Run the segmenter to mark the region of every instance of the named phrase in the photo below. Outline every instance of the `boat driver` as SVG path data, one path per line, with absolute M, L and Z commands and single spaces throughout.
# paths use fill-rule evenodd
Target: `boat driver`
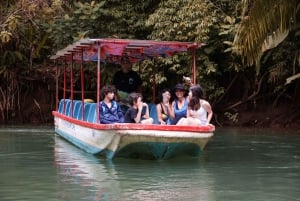
M 116 88 L 118 91 L 119 100 L 121 101 L 127 99 L 129 94 L 133 92 L 140 92 L 141 90 L 142 81 L 138 73 L 132 70 L 131 62 L 127 56 L 121 58 L 121 69 L 115 73 L 115 74 L 113 78 L 113 84 Z

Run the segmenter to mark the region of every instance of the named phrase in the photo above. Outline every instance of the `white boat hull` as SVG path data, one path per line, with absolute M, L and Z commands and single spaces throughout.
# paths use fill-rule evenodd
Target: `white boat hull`
M 207 130 L 192 129 L 186 126 L 172 126 L 129 124 L 110 124 L 112 125 L 91 123 L 78 120 L 53 112 L 55 119 L 55 130 L 57 134 L 89 153 L 103 155 L 109 159 L 111 159 L 117 156 L 126 157 L 134 157 L 154 159 L 162 159 L 184 154 L 194 156 L 198 156 L 205 146 L 208 141 L 213 135 L 214 128 L 206 128 Z

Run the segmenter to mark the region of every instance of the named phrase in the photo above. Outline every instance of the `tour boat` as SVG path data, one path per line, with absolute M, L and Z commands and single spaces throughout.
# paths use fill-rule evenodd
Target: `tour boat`
M 133 123 L 101 124 L 101 120 L 99 117 L 100 87 L 100 74 L 102 63 L 118 63 L 125 54 L 132 63 L 137 63 L 147 59 L 152 59 L 158 57 L 169 57 L 178 53 L 191 51 L 195 55 L 193 52 L 203 44 L 191 42 L 163 41 L 119 39 L 99 39 L 83 39 L 59 51 L 50 58 L 56 62 L 56 110 L 52 112 L 54 116 L 55 132 L 63 138 L 89 153 L 102 155 L 108 159 L 112 159 L 116 157 L 124 157 L 148 159 L 167 159 L 182 155 L 197 157 L 201 152 L 209 140 L 213 135 L 215 129 L 214 125 L 210 124 L 203 126 L 195 126 L 163 125 L 155 124 L 148 125 Z M 74 100 L 74 81 L 73 77 L 75 65 L 80 65 L 81 89 L 84 89 L 84 69 L 86 65 L 92 63 L 96 63 L 95 77 L 97 80 L 97 99 L 95 103 L 86 100 L 84 90 L 81 90 L 81 100 Z M 151 117 L 156 121 L 156 109 L 154 103 L 148 103 Z M 59 93 L 60 72 L 63 72 L 63 95 Z M 195 72 L 196 68 L 195 56 L 194 56 L 192 69 L 193 73 L 193 82 L 196 82 Z M 67 69 L 70 74 L 70 84 L 68 90 L 66 77 Z M 155 89 L 152 94 L 155 96 Z

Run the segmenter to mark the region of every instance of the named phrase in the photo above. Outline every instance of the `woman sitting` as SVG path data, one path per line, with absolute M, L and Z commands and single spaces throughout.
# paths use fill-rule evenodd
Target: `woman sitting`
M 175 99 L 172 103 L 171 110 L 169 114 L 170 115 L 170 119 L 171 125 L 176 125 L 181 118 L 185 118 L 187 117 L 188 101 L 187 97 L 185 95 L 186 91 L 183 85 L 181 84 L 177 84 L 175 87 Z
M 187 118 L 183 118 L 178 121 L 177 125 L 208 125 L 210 122 L 212 118 L 213 112 L 209 103 L 209 102 L 203 99 L 203 93 L 202 89 L 199 85 L 195 85 L 191 87 L 190 86 L 189 97 L 189 101 L 187 113 Z
M 170 123 L 169 121 L 169 117 L 171 109 L 170 101 L 171 95 L 170 90 L 166 89 L 165 89 L 161 91 L 160 96 L 160 101 L 157 105 L 156 103 L 156 108 L 158 123 L 162 125 L 165 125 Z

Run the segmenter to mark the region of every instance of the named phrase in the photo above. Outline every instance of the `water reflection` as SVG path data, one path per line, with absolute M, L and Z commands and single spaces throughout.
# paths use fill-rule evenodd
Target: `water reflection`
M 63 189 L 60 193 L 60 197 L 66 197 L 70 200 L 80 197 L 89 200 L 211 200 L 215 200 L 213 196 L 213 188 L 214 183 L 210 176 L 209 172 L 205 168 L 200 166 L 201 162 L 192 158 L 187 158 L 165 161 L 155 161 L 122 159 L 122 158 L 110 161 L 90 155 L 75 147 L 59 137 L 55 137 L 55 161 L 58 173 L 57 173 Z M 71 185 L 80 185 L 80 192 L 69 193 L 65 190 L 71 191 Z
M 56 135 L 55 140 L 54 154 L 56 169 L 57 167 L 57 174 L 61 187 L 62 192 L 59 192 L 60 196 L 69 200 L 78 199 L 79 197 L 88 200 L 112 200 L 111 195 L 115 195 L 115 192 L 111 193 L 110 192 L 111 189 L 119 189 L 119 182 L 112 163 L 109 161 L 100 159 L 93 155 L 87 153 L 75 147 L 71 144 L 57 136 Z M 81 187 L 78 190 L 78 184 Z M 74 191 L 71 193 L 67 191 Z M 71 186 L 74 185 L 74 188 Z M 114 200 L 117 198 L 113 198 Z

